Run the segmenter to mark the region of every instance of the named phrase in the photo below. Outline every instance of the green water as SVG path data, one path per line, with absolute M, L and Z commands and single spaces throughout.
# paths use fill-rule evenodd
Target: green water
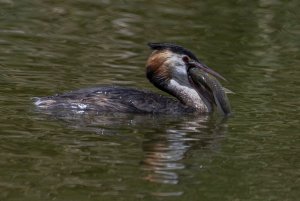
M 299 140 L 300 50 L 299 1 L 262 0 L 258 1 L 230 0 L 190 1 L 86 0 L 0 0 L 0 132 L 0 200 L 57 200 L 61 201 L 102 200 L 222 200 L 293 201 L 299 199 L 300 185 Z M 217 114 L 206 116 L 163 116 L 114 114 L 97 117 L 84 116 L 63 118 L 37 112 L 32 104 L 31 97 L 48 95 L 91 86 L 111 84 L 144 88 L 158 92 L 145 78 L 145 62 L 150 52 L 146 42 L 175 42 L 190 49 L 208 65 L 224 76 L 229 81 L 223 84 L 237 94 L 230 96 L 234 116 L 224 120 Z

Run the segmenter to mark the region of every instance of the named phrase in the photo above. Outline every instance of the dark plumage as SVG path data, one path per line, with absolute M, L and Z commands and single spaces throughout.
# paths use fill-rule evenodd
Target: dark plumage
M 178 101 L 172 98 L 150 92 L 150 91 L 134 89 L 135 88 L 115 87 L 99 87 L 83 89 L 53 96 L 45 97 L 36 99 L 36 104 L 41 108 L 52 110 L 65 110 L 92 111 L 111 112 L 134 113 L 150 113 L 155 114 L 162 113 L 167 114 L 190 113 L 196 111 L 192 108 L 182 104 Z

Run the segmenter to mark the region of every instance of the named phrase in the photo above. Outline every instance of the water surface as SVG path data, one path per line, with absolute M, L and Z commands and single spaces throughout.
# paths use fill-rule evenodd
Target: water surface
M 299 96 L 300 36 L 299 15 L 300 3 L 296 1 L 262 0 L 254 1 L 145 1 L 75 0 L 71 1 L 37 0 L 0 0 L 0 113 L 0 182 L 0 200 L 175 200 L 297 200 L 299 196 Z M 77 115 L 66 117 L 38 113 L 32 104 L 31 97 L 45 96 L 90 86 L 105 85 L 117 85 L 144 88 L 158 92 L 145 78 L 145 61 L 150 52 L 146 42 L 175 42 L 190 49 L 206 63 L 228 79 L 224 85 L 237 94 L 229 96 L 235 116 L 224 120 L 217 114 L 206 116 L 163 116 L 120 114 L 101 115 L 97 116 Z

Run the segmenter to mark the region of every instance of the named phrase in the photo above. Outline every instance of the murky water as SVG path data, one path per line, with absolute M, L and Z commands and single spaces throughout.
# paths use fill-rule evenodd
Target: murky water
M 175 1 L 75 0 L 69 1 L 39 0 L 0 0 L 0 113 L 0 200 L 180 200 L 299 200 L 299 134 L 300 50 L 299 1 L 262 0 L 258 1 Z M 109 84 L 145 88 L 159 92 L 145 78 L 145 61 L 150 52 L 145 43 L 152 41 L 176 42 L 190 49 L 209 65 L 229 80 L 225 85 L 237 94 L 229 96 L 235 116 L 224 120 L 217 114 L 206 116 L 161 116 L 122 114 L 114 114 L 95 117 L 86 115 L 63 118 L 53 115 L 42 114 L 36 111 L 32 104 L 31 98 L 92 86 Z

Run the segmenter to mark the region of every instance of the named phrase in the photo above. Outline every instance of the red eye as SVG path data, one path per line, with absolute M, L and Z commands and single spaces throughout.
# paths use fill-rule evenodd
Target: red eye
M 182 59 L 185 63 L 188 63 L 190 59 L 188 56 L 183 56 Z

